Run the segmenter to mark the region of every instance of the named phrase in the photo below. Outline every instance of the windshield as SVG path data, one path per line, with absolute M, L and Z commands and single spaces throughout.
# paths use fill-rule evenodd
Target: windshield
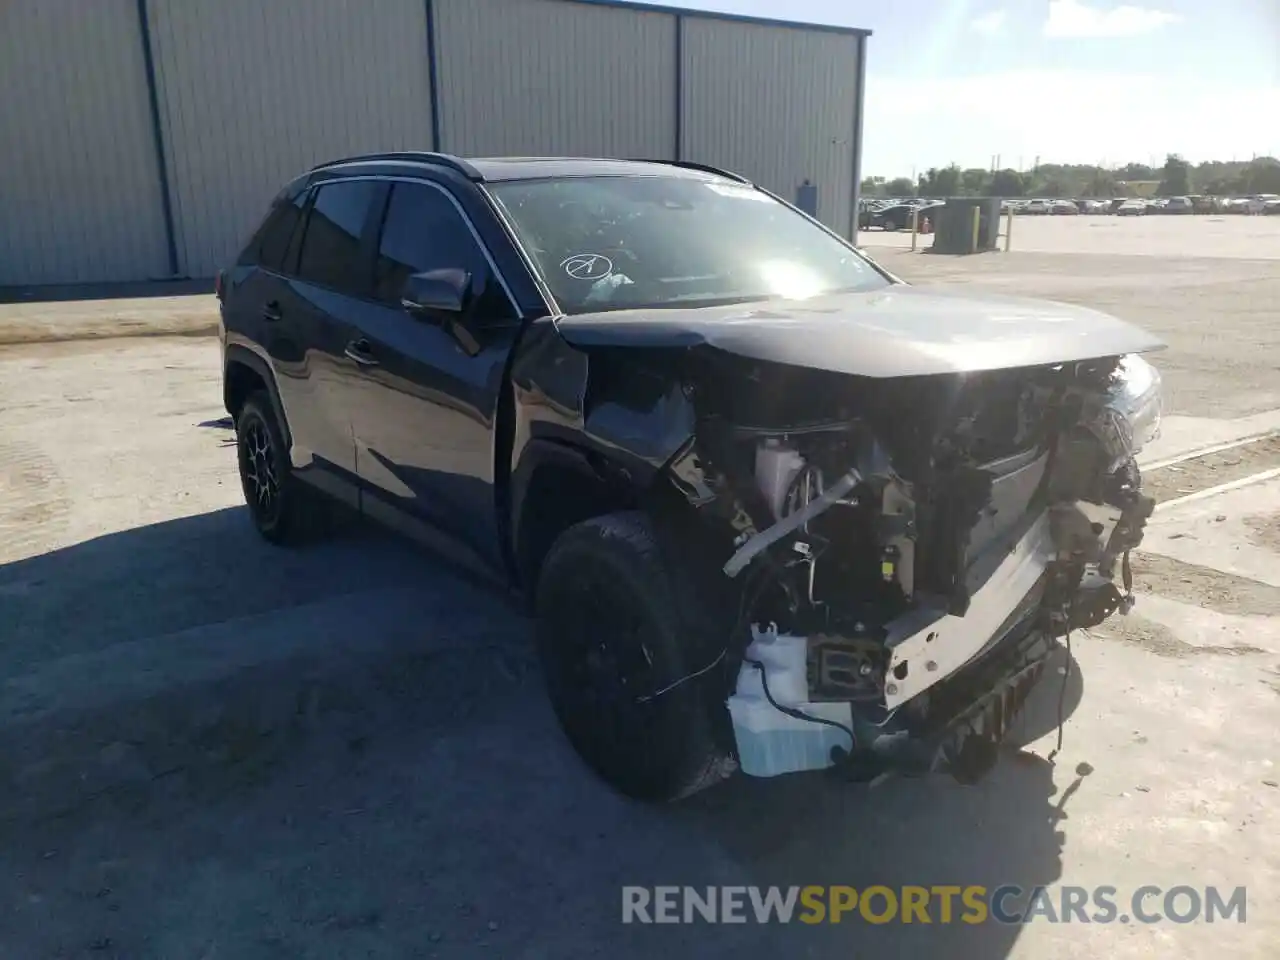
M 889 281 L 851 248 L 799 214 L 754 188 L 724 181 L 677 177 L 599 176 L 499 182 L 490 187 L 562 309 L 569 314 L 624 309 L 706 305 L 778 298 L 800 299 L 831 292 L 873 289 L 889 285 Z

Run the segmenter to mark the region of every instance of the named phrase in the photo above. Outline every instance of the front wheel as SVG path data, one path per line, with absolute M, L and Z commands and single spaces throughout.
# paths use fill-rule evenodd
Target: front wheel
M 728 727 L 726 708 L 714 699 L 718 672 L 710 667 L 724 643 L 707 611 L 688 596 L 690 579 L 664 563 L 651 522 L 644 513 L 626 512 L 589 519 L 567 530 L 553 545 L 543 565 L 536 592 L 537 646 L 552 704 L 561 726 L 576 751 L 601 778 L 623 794 L 640 800 L 663 801 L 682 798 L 718 782 L 731 768 L 720 732 Z

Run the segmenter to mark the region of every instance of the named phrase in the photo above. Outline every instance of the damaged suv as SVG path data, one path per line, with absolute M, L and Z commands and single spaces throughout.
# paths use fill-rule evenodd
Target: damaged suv
M 592 768 L 624 794 L 654 800 L 685 796 L 738 770 L 757 777 L 824 768 L 860 781 L 892 770 L 980 775 L 1060 640 L 1132 603 L 1128 561 L 1153 506 L 1142 491 L 1134 454 L 1160 429 L 1160 378 L 1140 355 L 1163 345 L 1143 331 L 1088 308 L 910 287 L 822 225 L 738 176 L 694 164 L 562 159 L 470 160 L 416 153 L 357 157 L 320 166 L 287 184 L 236 262 L 219 274 L 225 403 L 236 422 L 240 475 L 253 522 L 269 541 L 296 539 L 321 512 L 315 493 L 341 501 L 519 589 L 535 607 L 537 644 L 554 709 L 569 740 Z

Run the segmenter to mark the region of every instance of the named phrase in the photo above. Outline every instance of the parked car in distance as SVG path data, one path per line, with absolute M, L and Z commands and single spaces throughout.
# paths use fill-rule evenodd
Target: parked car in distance
M 1045 215 L 1049 214 L 1051 206 L 1051 201 L 1044 199 L 1030 199 L 1022 208 L 1021 212 L 1030 215 Z
M 216 277 L 224 405 L 235 421 L 237 463 L 249 518 L 264 539 L 282 545 L 311 534 L 324 502 L 339 501 L 524 596 L 534 615 L 533 638 L 552 708 L 570 744 L 602 779 L 628 796 L 661 802 L 689 795 L 739 770 L 758 777 L 826 768 L 852 782 L 888 773 L 948 771 L 970 782 L 989 770 L 1027 695 L 1054 667 L 1061 640 L 1133 604 L 1127 571 L 1155 501 L 1142 493 L 1136 455 L 1160 428 L 1160 375 L 1140 356 L 1163 345 L 1148 333 L 1090 308 L 903 284 L 835 233 L 737 175 L 700 165 L 612 160 L 463 158 L 398 152 L 337 160 L 299 175 L 280 192 L 238 258 Z
M 906 230 L 911 228 L 914 215 L 918 226 L 922 225 L 930 209 L 941 204 L 931 201 L 918 201 L 891 205 L 872 212 L 867 226 L 888 231 Z
M 858 219 L 859 225 L 859 229 L 866 229 L 871 226 L 872 218 L 875 213 L 889 205 L 889 201 L 874 199 L 865 199 L 860 202 Z
M 1118 206 L 1115 211 L 1116 216 L 1142 216 L 1146 214 L 1148 210 L 1148 205 L 1145 200 L 1135 198 L 1123 200 Z
M 1264 213 L 1269 202 L 1280 200 L 1280 197 L 1275 194 L 1256 194 L 1243 198 L 1242 202 L 1243 212 L 1252 215 L 1258 215 Z
M 1068 200 L 1059 199 L 1050 202 L 1048 212 L 1051 215 L 1063 215 L 1072 216 L 1079 215 L 1081 211 L 1076 202 Z
M 1163 207 L 1163 212 L 1170 215 L 1177 214 L 1191 214 L 1195 210 L 1191 198 L 1184 196 L 1168 198 Z

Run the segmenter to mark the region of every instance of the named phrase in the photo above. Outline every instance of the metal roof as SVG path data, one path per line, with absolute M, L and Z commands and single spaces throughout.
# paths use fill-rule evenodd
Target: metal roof
M 602 7 L 610 7 L 643 12 L 655 12 L 690 17 L 775 27 L 782 27 L 859 36 L 869 36 L 873 33 L 869 29 L 738 14 L 728 12 L 696 9 L 640 2 L 633 0 L 565 0 L 563 1 Z

